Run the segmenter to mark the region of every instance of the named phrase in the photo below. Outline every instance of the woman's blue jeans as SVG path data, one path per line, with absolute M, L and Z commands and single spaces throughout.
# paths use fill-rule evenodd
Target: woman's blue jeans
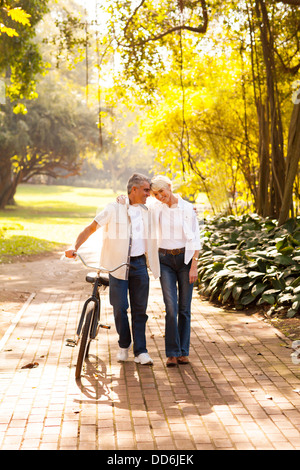
M 189 356 L 190 338 L 191 312 L 191 305 L 193 290 L 193 285 L 189 281 L 189 274 L 191 262 L 187 265 L 184 262 L 184 253 L 176 255 L 159 253 L 161 275 L 160 279 L 166 311 L 165 334 L 165 348 L 167 357 Z
M 148 317 L 146 313 L 149 291 L 149 279 L 146 262 L 146 257 L 144 256 L 131 257 L 130 263 L 135 269 L 129 269 L 129 275 L 128 280 L 120 280 L 110 275 L 109 278 L 110 285 L 109 286 L 110 302 L 113 307 L 116 329 L 119 335 L 119 346 L 122 348 L 129 348 L 133 336 L 133 348 L 135 356 L 147 352 L 146 343 L 146 335 L 145 330 Z M 131 334 L 127 311 L 129 307 L 128 298 L 128 292 L 130 301 L 132 336 Z

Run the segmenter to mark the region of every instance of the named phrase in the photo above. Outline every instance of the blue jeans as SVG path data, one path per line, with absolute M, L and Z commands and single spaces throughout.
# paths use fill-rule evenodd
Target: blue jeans
M 193 290 L 193 285 L 189 281 L 189 274 L 191 262 L 187 265 L 184 262 L 184 253 L 176 255 L 166 254 L 159 253 L 161 275 L 160 279 L 166 311 L 165 334 L 165 348 L 167 357 L 189 356 L 190 336 L 191 310 L 191 305 Z
M 132 257 L 129 263 L 137 269 L 129 269 L 129 275 L 128 280 L 121 280 L 109 275 L 110 287 L 109 285 L 110 302 L 113 307 L 116 329 L 119 336 L 119 346 L 122 348 L 129 348 L 133 336 L 133 348 L 135 356 L 147 352 L 146 343 L 146 335 L 145 330 L 148 317 L 146 313 L 149 291 L 149 278 L 146 263 L 146 257 L 144 256 Z M 127 311 L 129 307 L 128 298 L 128 292 L 130 301 L 132 336 L 131 334 Z

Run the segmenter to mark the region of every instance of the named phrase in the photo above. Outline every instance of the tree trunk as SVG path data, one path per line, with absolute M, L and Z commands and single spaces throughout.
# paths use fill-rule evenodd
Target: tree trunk
M 22 180 L 22 176 L 20 171 L 18 174 L 6 181 L 6 183 L 3 191 L 1 191 L 0 196 L 0 209 L 4 209 L 6 205 L 10 204 L 14 204 L 14 196 L 15 196 L 18 184 L 20 184 Z
M 269 23 L 268 13 L 265 4 L 264 0 L 256 0 L 256 14 L 259 22 L 260 34 L 263 52 L 264 61 L 266 69 L 266 75 L 267 95 L 270 107 L 270 113 L 271 129 L 270 136 L 272 160 L 272 174 L 274 197 L 274 206 L 269 208 L 275 217 L 279 217 L 283 197 L 285 181 L 285 164 L 283 150 L 283 138 L 280 107 L 279 105 L 276 87 L 273 39 Z
M 258 213 L 261 217 L 266 217 L 270 215 L 270 202 L 269 198 L 268 191 L 270 180 L 270 166 L 269 143 L 269 119 L 268 106 L 263 104 L 259 100 L 257 104 L 257 110 L 259 126 L 259 147 L 258 152 L 260 164 L 259 173 L 258 205 L 257 207 Z
M 9 202 L 11 192 L 10 190 L 13 184 L 11 168 L 11 164 L 10 160 L 2 159 L 4 160 L 0 160 L 0 209 L 4 209 L 5 205 Z
M 300 157 L 300 103 L 294 105 L 291 118 L 289 130 L 288 146 L 287 157 L 287 168 L 285 184 L 285 189 L 283 197 L 283 200 L 279 217 L 279 225 L 283 224 L 289 217 L 289 213 L 291 209 L 292 203 L 293 186 L 298 169 L 298 165 Z

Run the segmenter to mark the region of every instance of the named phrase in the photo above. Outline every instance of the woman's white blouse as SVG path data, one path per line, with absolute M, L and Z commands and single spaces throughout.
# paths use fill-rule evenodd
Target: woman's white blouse
M 188 264 L 192 257 L 195 251 L 200 250 L 202 245 L 200 238 L 199 224 L 196 213 L 192 204 L 183 200 L 179 195 L 175 195 L 178 199 L 178 204 L 170 209 L 168 205 L 159 202 L 151 204 L 149 204 L 149 208 L 155 215 L 155 220 L 158 225 L 159 247 L 166 249 L 185 248 L 185 263 Z
M 184 221 L 183 218 L 183 211 L 178 207 L 170 208 L 164 203 L 160 213 L 159 224 L 160 232 L 159 243 L 159 247 L 166 249 L 181 248 L 185 247 L 186 238 L 184 233 L 183 226 Z

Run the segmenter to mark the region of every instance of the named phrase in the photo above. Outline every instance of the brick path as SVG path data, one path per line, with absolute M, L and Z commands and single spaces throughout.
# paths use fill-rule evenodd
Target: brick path
M 121 364 L 116 361 L 117 341 L 108 294 L 104 294 L 103 309 L 104 321 L 112 325 L 111 330 L 101 330 L 99 338 L 91 345 L 91 355 L 80 382 L 76 383 L 74 376 L 77 348 L 66 347 L 66 339 L 74 337 L 80 309 L 89 289 L 87 285 L 67 293 L 67 281 L 62 279 L 62 285 L 58 292 L 49 285 L 41 289 L 22 311 L 1 344 L 0 361 L 0 449 L 101 450 L 194 450 L 300 449 L 300 366 L 292 363 L 290 343 L 273 328 L 256 317 L 222 310 L 201 301 L 195 292 L 193 307 L 190 364 L 176 368 L 166 368 L 164 350 L 164 311 L 159 283 L 152 280 L 147 335 L 149 352 L 155 362 L 153 367 L 136 365 L 133 361 L 132 353 L 127 363 Z M 21 369 L 25 364 L 37 362 L 37 368 Z

